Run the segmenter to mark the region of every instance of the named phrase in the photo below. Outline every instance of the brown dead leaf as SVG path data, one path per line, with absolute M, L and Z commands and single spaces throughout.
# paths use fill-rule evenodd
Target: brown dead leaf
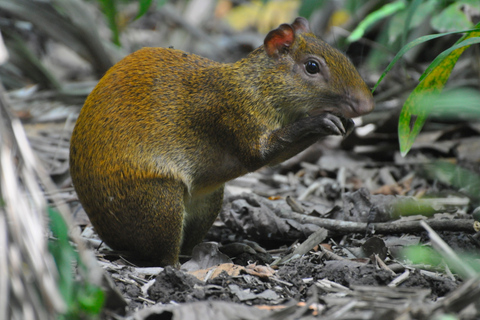
M 321 246 L 325 249 L 329 251 L 333 252 L 332 247 L 330 244 L 325 243 L 321 243 L 320 246 Z
M 242 271 L 246 271 L 243 266 L 236 265 L 232 263 L 225 263 L 217 266 L 212 267 L 205 269 L 194 271 L 189 273 L 194 276 L 199 280 L 204 281 L 218 277 L 224 270 L 228 275 L 233 276 L 238 276 Z
M 275 274 L 275 270 L 274 270 L 269 266 L 264 266 L 262 265 L 258 266 L 255 264 L 249 264 L 245 269 L 245 270 L 248 274 L 256 276 L 264 280 L 268 280 L 267 279 Z
M 403 189 L 400 185 L 396 184 L 394 185 L 386 185 L 382 186 L 373 192 L 373 194 L 393 195 L 403 195 L 405 194 Z

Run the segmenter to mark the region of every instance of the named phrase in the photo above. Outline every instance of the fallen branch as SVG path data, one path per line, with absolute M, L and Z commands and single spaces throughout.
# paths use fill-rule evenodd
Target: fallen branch
M 284 210 L 277 211 L 277 215 L 282 218 L 291 219 L 303 224 L 307 223 L 316 225 L 327 229 L 331 232 L 344 234 L 351 233 L 361 233 L 370 230 L 376 233 L 389 234 L 393 233 L 416 232 L 425 231 L 421 224 L 421 221 L 425 221 L 431 228 L 437 231 L 455 231 L 476 232 L 475 223 L 474 219 L 430 219 L 414 221 L 399 220 L 391 222 L 381 223 L 370 223 L 334 220 L 310 216 L 293 212 L 288 212 Z

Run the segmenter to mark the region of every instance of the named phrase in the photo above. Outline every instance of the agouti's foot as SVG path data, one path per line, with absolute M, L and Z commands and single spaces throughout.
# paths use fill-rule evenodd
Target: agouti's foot
M 316 122 L 318 126 L 316 129 L 317 132 L 327 135 L 340 135 L 345 136 L 349 134 L 353 131 L 354 125 L 353 120 L 327 113 L 312 117 L 315 122 Z

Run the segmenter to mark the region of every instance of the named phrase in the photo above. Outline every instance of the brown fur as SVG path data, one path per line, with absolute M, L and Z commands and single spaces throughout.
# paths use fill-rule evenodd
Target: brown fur
M 326 135 L 343 133 L 339 128 L 349 126 L 348 118 L 370 112 L 374 102 L 368 88 L 346 57 L 310 33 L 306 21 L 301 19 L 296 25 L 283 25 L 268 35 L 265 44 L 243 59 L 233 64 L 221 64 L 196 55 L 172 49 L 156 48 L 144 48 L 128 56 L 111 68 L 88 97 L 78 119 L 71 141 L 70 165 L 72 178 L 79 198 L 101 238 L 114 249 L 129 251 L 141 258 L 151 260 L 160 265 L 177 264 L 179 252 L 189 253 L 195 244 L 201 241 L 221 209 L 224 182 L 266 165 L 278 163 L 294 155 Z M 304 64 L 312 55 L 325 62 L 322 77 L 314 78 L 304 72 Z M 319 115 L 307 116 L 310 111 Z

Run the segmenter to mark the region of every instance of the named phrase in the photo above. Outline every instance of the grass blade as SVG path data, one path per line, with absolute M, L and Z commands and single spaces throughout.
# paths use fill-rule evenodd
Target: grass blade
M 405 1 L 395 1 L 395 2 L 387 4 L 383 6 L 379 9 L 375 11 L 370 14 L 363 20 L 360 23 L 357 27 L 350 35 L 347 39 L 348 42 L 352 42 L 356 41 L 361 38 L 369 27 L 378 21 L 393 14 L 394 13 L 405 9 L 406 5 Z
M 422 43 L 441 37 L 448 35 L 462 33 L 467 33 L 477 31 L 477 29 L 470 29 L 468 30 L 457 31 L 438 34 L 423 36 L 416 39 L 412 41 L 403 47 L 395 56 L 382 74 L 372 90 L 372 94 L 386 75 L 393 67 L 404 54 L 414 47 Z

